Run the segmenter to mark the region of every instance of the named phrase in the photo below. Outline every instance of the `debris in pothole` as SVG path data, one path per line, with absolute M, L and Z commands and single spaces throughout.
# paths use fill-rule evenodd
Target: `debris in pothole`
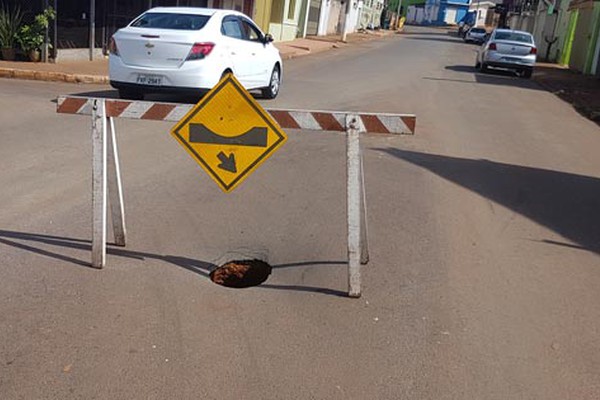
M 231 288 L 245 288 L 259 285 L 267 280 L 268 276 L 271 274 L 272 268 L 269 264 L 263 261 L 254 259 L 255 260 L 247 260 L 231 261 L 211 271 L 210 278 L 214 283 Z

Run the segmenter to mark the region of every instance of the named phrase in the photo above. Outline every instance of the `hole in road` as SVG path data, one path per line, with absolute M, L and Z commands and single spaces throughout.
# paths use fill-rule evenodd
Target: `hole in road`
M 253 259 L 255 260 L 238 260 L 230 261 L 222 265 L 211 271 L 210 276 L 211 281 L 219 285 L 232 288 L 245 288 L 259 285 L 267 280 L 268 276 L 271 274 L 272 268 L 269 264 L 261 260 Z

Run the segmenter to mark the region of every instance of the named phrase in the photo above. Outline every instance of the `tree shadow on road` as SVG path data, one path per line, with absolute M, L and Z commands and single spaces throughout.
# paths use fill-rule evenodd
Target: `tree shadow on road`
M 50 250 L 34 245 L 36 244 L 49 245 L 58 248 L 81 250 L 91 253 L 91 240 L 72 238 L 45 234 L 0 230 L 0 243 L 14 248 L 59 260 L 64 262 L 94 269 L 90 263 L 67 254 L 63 254 L 55 250 Z M 166 255 L 136 251 L 114 246 L 107 246 L 107 255 L 138 260 L 142 261 L 147 259 L 158 260 L 180 267 L 208 279 L 211 271 L 218 266 L 214 263 L 182 256 Z M 259 288 L 297 291 L 301 292 L 318 293 L 336 296 L 347 297 L 347 293 L 333 289 L 308 286 L 291 285 L 261 284 Z M 272 269 L 321 265 L 345 265 L 346 261 L 304 261 L 300 262 L 272 265 Z
M 546 239 L 540 240 L 545 243 L 581 249 L 600 254 L 600 178 L 542 169 L 500 163 L 487 160 L 466 159 L 402 150 L 395 148 L 379 148 L 378 150 L 425 169 L 441 177 L 476 193 L 550 229 L 574 243 L 564 243 Z

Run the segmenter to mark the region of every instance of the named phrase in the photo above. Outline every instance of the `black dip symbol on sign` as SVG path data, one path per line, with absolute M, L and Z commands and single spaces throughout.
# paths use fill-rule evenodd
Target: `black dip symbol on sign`
M 219 135 L 212 131 L 202 124 L 196 124 L 192 123 L 189 128 L 190 136 L 190 143 L 229 145 L 256 147 L 267 147 L 267 127 L 255 127 L 240 135 L 232 137 L 226 137 Z M 235 157 L 235 153 L 230 153 L 228 157 L 224 152 L 220 152 L 217 156 L 221 163 L 217 166 L 222 169 L 233 173 L 237 172 Z

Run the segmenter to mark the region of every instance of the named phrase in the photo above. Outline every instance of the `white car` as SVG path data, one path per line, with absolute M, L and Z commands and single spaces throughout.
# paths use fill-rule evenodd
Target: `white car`
M 526 78 L 531 78 L 536 61 L 537 55 L 537 49 L 532 35 L 528 32 L 522 31 L 503 29 L 496 29 L 490 36 L 480 49 L 477 55 L 476 64 L 476 68 L 485 73 L 490 67 L 514 70 L 522 76 Z
M 109 75 L 111 85 L 118 90 L 121 98 L 142 99 L 145 93 L 166 92 L 206 92 L 216 85 L 224 74 L 231 72 L 247 90 L 260 89 L 265 98 L 275 98 L 279 93 L 282 76 L 282 62 L 278 49 L 273 45 L 271 36 L 262 32 L 250 19 L 240 12 L 202 8 L 162 7 L 150 9 L 132 21 L 128 26 L 117 31 L 110 40 Z

